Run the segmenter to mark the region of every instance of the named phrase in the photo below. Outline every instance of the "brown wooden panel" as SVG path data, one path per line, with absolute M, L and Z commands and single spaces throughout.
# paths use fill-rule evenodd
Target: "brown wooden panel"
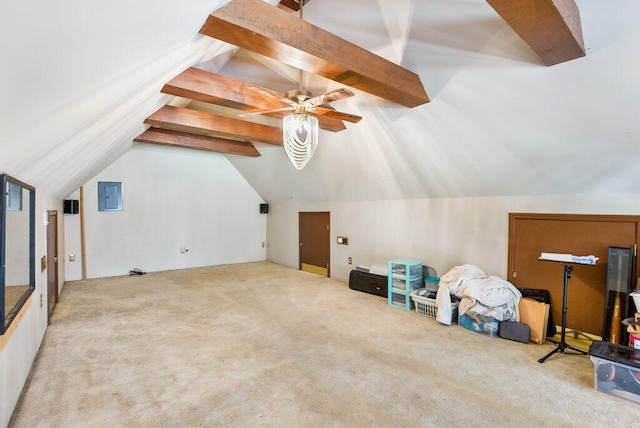
M 301 270 L 303 264 L 315 266 L 320 268 L 327 269 L 327 276 L 330 276 L 330 231 L 329 227 L 330 223 L 330 212 L 299 212 L 299 267 Z
M 260 153 L 250 142 L 236 141 L 175 131 L 155 128 L 151 127 L 134 139 L 135 142 L 162 145 L 207 151 L 242 155 L 254 157 L 259 157 Z
M 235 0 L 213 12 L 202 27 L 200 33 L 235 45 L 280 61 L 290 65 L 408 107 L 414 107 L 429 102 L 428 96 L 416 74 L 307 22 L 261 0 Z
M 245 111 L 254 111 L 280 108 L 287 105 L 273 98 L 267 97 L 249 88 L 252 84 L 191 67 L 172 79 L 164 85 L 162 92 L 168 94 Z M 347 128 L 342 121 L 331 117 L 318 115 L 319 128 L 335 132 L 344 130 Z M 267 114 L 272 117 L 280 118 L 284 117 L 284 112 Z M 287 96 L 281 92 L 282 97 Z
M 300 5 L 298 1 L 294 0 L 280 0 L 280 5 L 284 6 L 294 11 L 299 11 L 300 7 Z M 308 2 L 308 1 L 304 3 L 305 6 Z
M 58 300 L 58 293 L 59 289 L 58 284 L 58 242 L 57 221 L 58 223 L 57 211 L 53 210 L 48 210 L 47 213 L 48 222 L 46 230 L 47 236 L 47 256 L 48 262 L 46 270 L 47 270 L 47 287 L 48 319 L 49 321 Z
M 585 56 L 585 51 L 579 12 L 574 0 L 487 0 L 488 3 L 531 48 L 541 59 L 547 65 L 553 65 Z
M 516 287 L 523 288 L 548 289 L 551 294 L 554 321 L 559 325 L 562 318 L 561 310 L 562 306 L 564 269 L 562 264 L 537 260 L 542 252 L 563 253 L 578 255 L 594 255 L 600 258 L 596 266 L 575 266 L 569 282 L 567 297 L 567 327 L 576 330 L 601 336 L 602 332 L 604 309 L 608 250 L 608 246 L 633 247 L 638 238 L 638 223 L 640 217 L 623 216 L 519 214 L 510 214 L 509 253 L 509 278 Z
M 209 113 L 189 109 L 170 106 L 164 106 L 146 119 L 145 123 L 158 128 L 232 140 L 243 141 L 263 142 L 268 144 L 283 145 L 281 128 L 273 127 Z

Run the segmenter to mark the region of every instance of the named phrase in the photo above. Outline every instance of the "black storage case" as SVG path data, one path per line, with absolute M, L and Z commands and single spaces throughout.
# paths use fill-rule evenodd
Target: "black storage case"
M 370 273 L 353 270 L 350 272 L 349 283 L 349 288 L 354 290 L 376 295 L 387 298 L 388 296 L 388 278 L 389 277 Z
M 623 364 L 640 370 L 640 349 L 636 349 L 623 345 L 602 341 L 593 341 L 589 350 L 589 355 L 621 364 Z

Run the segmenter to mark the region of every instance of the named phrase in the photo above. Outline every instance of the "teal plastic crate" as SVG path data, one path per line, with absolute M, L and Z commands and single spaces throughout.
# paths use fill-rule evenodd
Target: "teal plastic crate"
M 424 278 L 424 288 L 426 288 L 430 290 L 437 290 L 439 287 L 440 277 L 429 276 Z
M 399 277 L 407 277 L 413 278 L 422 277 L 422 262 L 413 260 L 405 259 L 397 259 L 389 262 L 389 275 Z
M 413 303 L 410 297 L 410 293 L 415 290 L 423 287 L 422 266 L 422 262 L 414 260 L 404 259 L 395 259 L 388 262 L 388 304 L 392 306 L 408 310 L 413 309 Z

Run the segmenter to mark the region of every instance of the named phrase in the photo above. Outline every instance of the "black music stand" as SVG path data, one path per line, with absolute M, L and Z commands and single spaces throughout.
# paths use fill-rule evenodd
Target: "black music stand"
M 565 354 L 565 349 L 569 349 L 583 355 L 588 355 L 586 351 L 575 348 L 567 344 L 565 340 L 566 334 L 566 324 L 567 302 L 568 281 L 572 272 L 574 263 L 551 260 L 539 258 L 543 261 L 550 261 L 564 264 L 564 280 L 563 299 L 562 312 L 561 335 L 560 342 L 555 343 L 556 347 L 554 350 L 538 360 L 539 363 L 544 363 L 549 357 L 558 352 Z

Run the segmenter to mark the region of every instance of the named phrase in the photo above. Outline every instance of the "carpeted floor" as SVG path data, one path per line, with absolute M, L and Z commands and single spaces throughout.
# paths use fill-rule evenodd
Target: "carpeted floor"
M 459 326 L 441 326 L 435 320 L 388 306 L 385 299 L 351 290 L 344 283 L 267 262 L 259 262 L 66 283 L 26 386 L 9 426 L 17 427 L 190 426 L 440 426 L 444 427 L 639 426 L 640 406 L 594 390 L 594 367 L 588 356 L 556 354 L 543 364 L 537 363 L 554 345 L 523 344 L 473 333 Z

